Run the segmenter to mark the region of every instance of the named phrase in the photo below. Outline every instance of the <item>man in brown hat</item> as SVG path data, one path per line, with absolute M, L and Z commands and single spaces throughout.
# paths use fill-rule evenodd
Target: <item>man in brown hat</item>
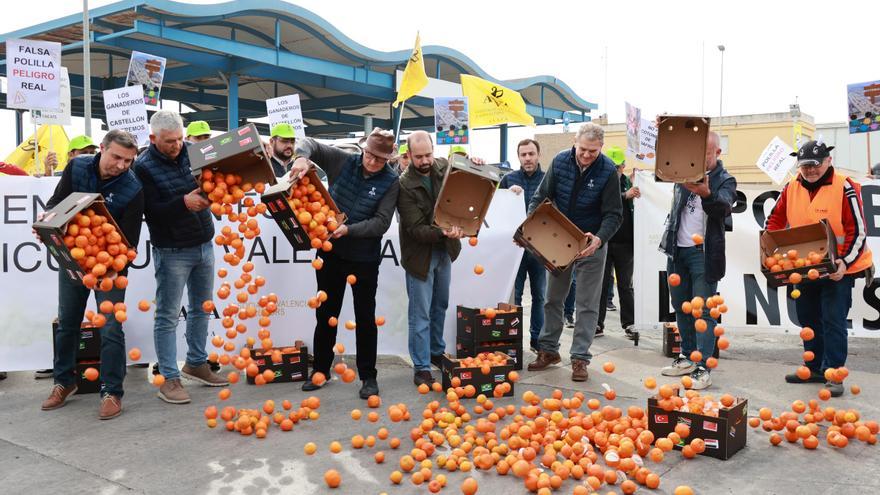
M 316 310 L 317 322 L 313 339 L 314 347 L 314 370 L 329 378 L 334 355 L 337 328 L 329 323 L 330 317 L 339 318 L 348 277 L 353 274 L 357 281 L 352 286 L 356 328 L 357 369 L 363 385 L 359 393 L 362 400 L 379 393 L 376 377 L 377 329 L 375 314 L 375 300 L 381 256 L 381 238 L 389 228 L 396 206 L 399 189 L 398 175 L 387 162 L 394 156 L 394 136 L 392 132 L 376 128 L 360 142 L 362 153 L 352 153 L 320 143 L 310 138 L 296 139 L 296 158 L 289 173 L 292 178 L 299 178 L 312 166 L 317 165 L 327 172 L 330 195 L 346 217 L 346 223 L 338 226 L 332 233 L 332 250 L 320 253 L 324 266 L 316 272 L 318 289 L 326 292 L 327 298 Z M 309 380 L 302 387 L 304 391 L 312 391 L 322 387 Z

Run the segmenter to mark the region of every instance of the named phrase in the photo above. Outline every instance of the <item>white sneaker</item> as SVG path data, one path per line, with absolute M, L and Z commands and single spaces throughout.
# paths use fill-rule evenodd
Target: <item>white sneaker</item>
M 709 371 L 701 366 L 698 366 L 691 374 L 692 384 L 691 388 L 695 390 L 702 390 L 708 388 L 712 384 Z
M 682 355 L 675 358 L 670 366 L 662 368 L 661 375 L 666 376 L 682 376 L 691 374 L 696 369 L 696 365 L 691 361 Z

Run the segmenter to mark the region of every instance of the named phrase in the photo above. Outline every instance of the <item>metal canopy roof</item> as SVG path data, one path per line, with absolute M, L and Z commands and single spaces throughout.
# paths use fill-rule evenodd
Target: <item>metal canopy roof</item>
M 390 104 L 396 97 L 395 72 L 404 68 L 412 48 L 391 52 L 376 51 L 353 41 L 326 20 L 301 7 L 278 0 L 250 0 L 207 5 L 185 4 L 167 0 L 125 0 L 90 11 L 93 117 L 103 118 L 102 90 L 123 86 L 132 49 L 168 58 L 161 97 L 182 102 L 197 111 L 184 115 L 189 120 L 206 120 L 217 128 L 237 127 L 242 119 L 266 116 L 265 99 L 296 93 L 300 94 L 304 117 L 310 136 L 336 137 L 364 129 L 365 116 L 372 116 L 373 125 L 391 129 L 397 116 Z M 537 124 L 558 123 L 566 113 L 569 121 L 585 121 L 596 105 L 579 97 L 565 83 L 549 75 L 502 81 L 491 77 L 464 54 L 443 46 L 427 45 L 423 47 L 427 76 L 458 83 L 460 74 L 472 74 L 521 92 Z M 76 14 L 2 35 L 6 38 L 27 38 L 61 42 L 62 64 L 70 71 L 73 115 L 83 115 L 82 14 Z M 402 124 L 404 129 L 433 127 L 433 103 L 430 98 L 414 97 L 407 101 Z M 0 48 L 4 56 L 0 73 L 6 73 L 5 44 Z

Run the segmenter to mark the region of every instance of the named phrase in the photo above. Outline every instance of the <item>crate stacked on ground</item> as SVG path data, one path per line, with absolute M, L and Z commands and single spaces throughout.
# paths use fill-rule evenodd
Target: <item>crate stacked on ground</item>
M 76 354 L 76 362 L 75 369 L 77 377 L 77 394 L 96 393 L 100 392 L 100 380 L 90 381 L 85 378 L 85 370 L 89 368 L 94 368 L 100 372 L 101 337 L 100 330 L 89 322 L 82 322 L 80 328 L 78 339 Z M 52 323 L 53 345 L 53 349 L 59 327 L 59 323 L 57 317 Z
M 514 386 L 517 376 L 510 373 L 515 373 L 511 358 L 507 354 L 500 352 L 482 352 L 473 357 L 453 358 L 447 354 L 443 356 L 442 365 L 442 383 L 444 391 L 450 388 L 460 390 L 459 395 L 463 398 L 473 398 L 481 394 L 491 397 L 508 397 L 514 395 Z
M 522 307 L 499 302 L 496 308 L 471 308 L 459 305 L 457 311 L 456 358 L 473 357 L 483 352 L 501 352 L 509 356 L 512 361 L 513 369 L 521 371 L 523 364 L 522 330 L 523 328 Z
M 309 369 L 307 348 L 302 341 L 296 341 L 294 346 L 265 349 L 253 349 L 252 357 L 260 373 L 270 370 L 275 373 L 275 378 L 269 383 L 279 383 L 305 381 L 309 376 Z M 250 384 L 255 384 L 255 377 L 248 376 L 246 381 Z

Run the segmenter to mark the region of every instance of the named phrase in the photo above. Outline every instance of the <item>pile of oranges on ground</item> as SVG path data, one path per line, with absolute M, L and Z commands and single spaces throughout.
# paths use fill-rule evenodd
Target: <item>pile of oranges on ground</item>
M 278 410 L 273 400 L 266 400 L 261 409 L 249 409 L 227 406 L 218 411 L 217 407 L 212 405 L 205 409 L 204 414 L 208 428 L 215 428 L 219 424 L 218 419 L 224 422 L 226 431 L 237 432 L 243 436 L 254 435 L 258 438 L 265 438 L 273 422 L 282 432 L 292 431 L 295 425 L 301 421 L 316 420 L 320 417 L 318 410 L 321 406 L 319 397 L 312 396 L 302 400 L 298 409 L 293 410 L 293 404 L 288 400 L 284 400 L 281 405 L 282 410 Z
M 94 209 L 90 208 L 77 213 L 68 224 L 63 241 L 73 258 L 85 274 L 82 281 L 85 287 L 99 291 L 109 291 L 115 288 L 122 289 L 127 287 L 128 281 L 125 276 L 118 275 L 128 264 L 136 258 L 137 253 L 124 242 L 122 235 L 111 218 L 96 213 Z
M 308 176 L 299 179 L 296 185 L 291 188 L 291 195 L 288 200 L 299 224 L 304 229 L 311 240 L 311 247 L 327 252 L 332 250 L 332 244 L 329 240 L 331 235 L 338 227 L 337 213 L 328 205 L 323 192 L 323 186 L 319 184 L 313 184 Z
M 749 425 L 754 428 L 761 427 L 765 432 L 770 432 L 769 441 L 774 446 L 781 444 L 784 438 L 789 443 L 801 443 L 804 448 L 811 450 L 819 448 L 821 434 L 824 426 L 826 443 L 831 447 L 844 448 L 854 439 L 870 445 L 875 445 L 880 427 L 876 421 L 862 421 L 859 411 L 852 409 L 844 410 L 831 407 L 822 408 L 816 399 L 812 399 L 808 403 L 798 400 L 792 403 L 790 411 L 784 411 L 775 417 L 770 408 L 760 408 L 758 417 L 749 418 Z M 829 423 L 825 427 L 822 423 Z

